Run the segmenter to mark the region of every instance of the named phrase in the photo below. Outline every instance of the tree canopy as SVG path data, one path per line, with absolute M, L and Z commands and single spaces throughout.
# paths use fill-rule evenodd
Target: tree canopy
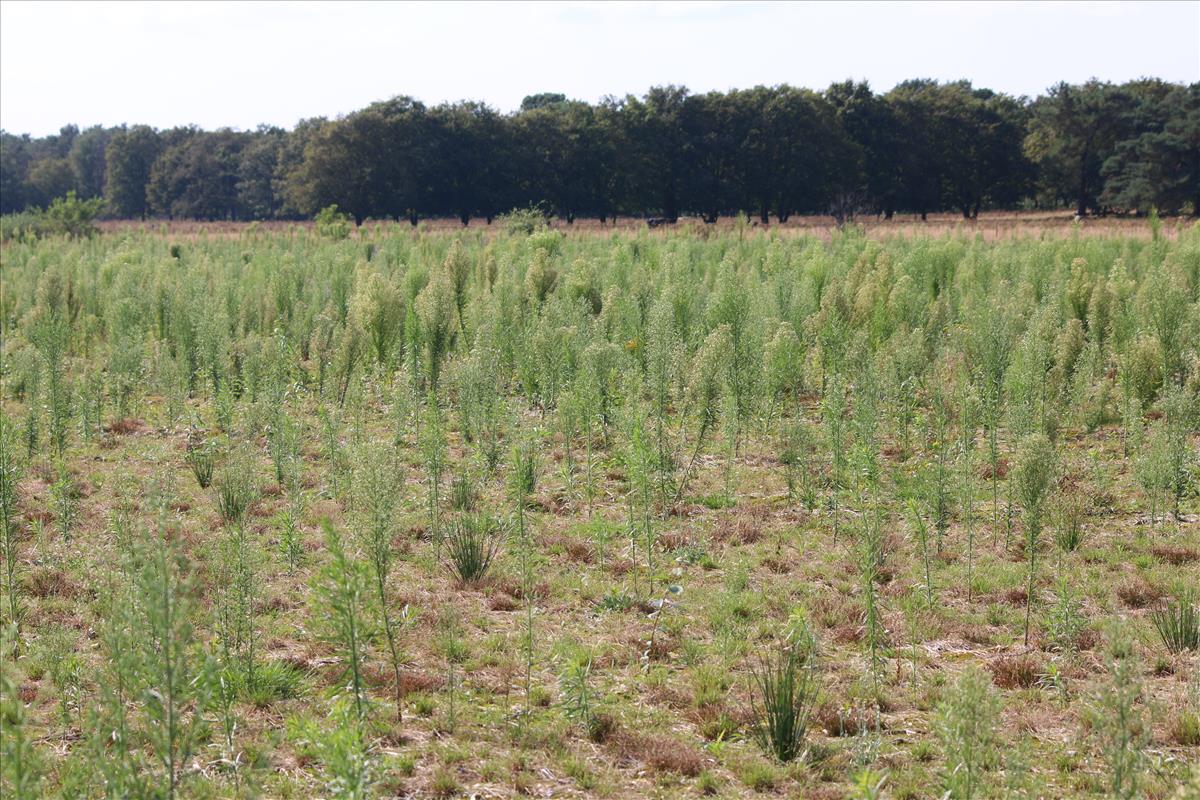
M 537 207 L 571 222 L 580 216 L 646 215 L 672 220 L 691 213 L 710 221 L 740 212 L 783 221 L 793 214 L 831 213 L 841 219 L 864 213 L 956 211 L 968 218 L 994 208 L 1074 208 L 1079 214 L 1114 212 L 1200 213 L 1200 86 L 1145 79 L 1124 83 L 1057 84 L 1035 99 L 1014 97 L 961 82 L 911 80 L 881 95 L 865 83 L 845 81 L 818 92 L 785 85 L 696 94 L 681 86 L 655 86 L 641 96 L 609 97 L 594 105 L 549 92 L 527 96 L 517 111 L 505 115 L 478 101 L 428 106 L 406 95 L 382 101 L 340 118 L 304 120 L 290 131 L 264 126 L 252 131 L 136 126 L 79 128 L 70 124 L 51 136 L 35 138 L 0 131 L 0 212 L 44 206 L 72 191 L 81 199 L 103 197 L 110 216 L 221 219 L 299 218 L 335 204 L 355 220 L 443 217 L 488 219 L 515 207 Z

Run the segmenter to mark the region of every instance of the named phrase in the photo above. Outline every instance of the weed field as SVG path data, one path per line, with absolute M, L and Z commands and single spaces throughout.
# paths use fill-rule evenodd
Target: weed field
M 0 478 L 1 761 L 5 798 L 421 797 L 1190 798 L 1200 790 L 1200 225 L 1165 233 L 1154 219 L 1145 229 L 1093 238 L 1066 228 L 1042 235 L 808 233 L 747 228 L 565 232 L 510 222 L 505 229 L 243 228 L 215 235 L 128 230 L 77 240 L 14 241 L 3 246 Z

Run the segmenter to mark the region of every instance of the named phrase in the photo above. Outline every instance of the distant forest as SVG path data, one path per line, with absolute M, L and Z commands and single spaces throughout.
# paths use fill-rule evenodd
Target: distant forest
M 1058 84 L 1036 99 L 1018 98 L 961 82 L 908 81 L 878 95 L 866 83 L 840 82 L 821 92 L 784 86 L 695 94 L 679 86 L 652 87 L 643 97 L 607 98 L 595 105 L 554 94 L 530 95 L 516 112 L 504 114 L 476 101 L 427 106 L 409 97 L 395 97 L 337 119 L 304 119 L 291 131 L 269 126 L 246 132 L 227 129 L 68 126 L 42 139 L 0 131 L 0 213 L 40 208 L 72 191 L 80 198 L 104 198 L 107 217 L 236 220 L 303 219 L 334 203 L 360 223 L 366 219 L 491 218 L 509 209 L 534 206 L 571 222 L 577 217 L 654 216 L 671 221 L 688 214 L 709 220 L 740 213 L 784 221 L 792 214 L 832 214 L 841 221 L 859 214 L 954 212 L 969 218 L 986 209 L 1073 208 L 1079 213 L 1200 214 L 1200 83 L 1185 85 L 1145 78 L 1127 83 Z

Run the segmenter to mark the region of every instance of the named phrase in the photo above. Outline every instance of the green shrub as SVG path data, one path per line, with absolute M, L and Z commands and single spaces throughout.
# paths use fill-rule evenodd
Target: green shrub
M 477 515 L 463 515 L 454 520 L 446 535 L 447 567 L 455 578 L 463 585 L 476 585 L 484 579 L 499 548 L 500 536 L 500 526 L 493 518 Z
M 74 191 L 70 191 L 63 197 L 54 199 L 46 210 L 33 209 L 22 212 L 4 215 L 0 220 L 0 240 L 7 241 L 25 237 L 40 238 L 55 236 L 66 236 L 72 238 L 85 238 L 94 236 L 98 231 L 93 221 L 103 212 L 106 204 L 103 198 L 79 199 Z
M 349 215 L 338 211 L 338 205 L 334 204 L 321 209 L 315 217 L 315 224 L 317 232 L 320 236 L 337 241 L 347 239 L 350 234 L 352 221 Z
M 808 722 L 817 694 L 810 654 L 802 644 L 791 640 L 781 649 L 768 651 L 760 656 L 759 666 L 754 672 L 755 691 L 752 696 L 752 705 L 756 720 L 754 733 L 761 746 L 782 762 L 789 762 L 801 755 L 804 748 Z
M 1197 608 L 1196 598 L 1193 592 L 1186 592 L 1177 600 L 1169 600 L 1163 608 L 1151 612 L 1151 620 L 1163 643 L 1169 652 L 1178 653 L 1188 650 L 1200 650 L 1200 612 Z

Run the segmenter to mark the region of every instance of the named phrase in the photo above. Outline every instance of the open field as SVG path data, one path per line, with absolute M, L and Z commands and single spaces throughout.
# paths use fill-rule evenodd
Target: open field
M 367 226 L 339 240 L 303 225 L 107 227 L 99 237 L 4 245 L 0 467 L 4 797 L 590 797 L 1187 798 L 1200 791 L 1200 634 L 1193 591 L 1200 580 L 1200 227 L 1184 221 L 1050 221 L 985 215 L 978 222 L 897 220 L 844 231 L 798 219 L 785 226 L 508 232 L 501 226 Z

